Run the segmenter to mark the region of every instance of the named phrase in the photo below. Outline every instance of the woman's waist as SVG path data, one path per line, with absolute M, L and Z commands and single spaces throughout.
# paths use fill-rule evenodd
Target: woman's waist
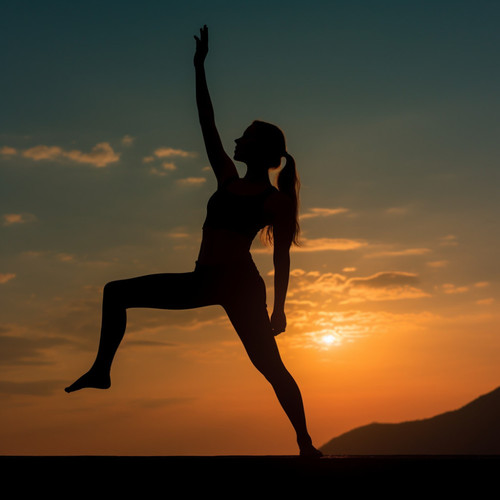
M 222 229 L 204 228 L 198 261 L 203 262 L 224 263 L 238 261 L 246 261 L 251 260 L 250 248 L 252 243 L 251 239 L 243 235 Z
M 249 252 L 244 255 L 233 255 L 229 256 L 219 255 L 212 255 L 202 251 L 201 250 L 195 265 L 195 270 L 209 275 L 213 274 L 230 277 L 233 279 L 239 279 L 245 276 L 255 276 L 260 277 L 259 272 Z

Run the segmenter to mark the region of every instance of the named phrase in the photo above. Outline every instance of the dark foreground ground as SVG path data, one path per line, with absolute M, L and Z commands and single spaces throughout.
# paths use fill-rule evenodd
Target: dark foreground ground
M 13 486 L 10 498 L 32 493 L 45 498 L 47 494 L 52 498 L 91 496 L 97 498 L 125 495 L 143 498 L 195 498 L 208 495 L 220 498 L 249 498 L 255 496 L 268 498 L 272 495 L 318 493 L 334 497 L 341 493 L 362 494 L 383 493 L 385 497 L 405 499 L 423 495 L 427 498 L 447 498 L 450 493 L 465 493 L 474 498 L 484 498 L 494 492 L 497 496 L 500 479 L 500 456 L 331 456 L 311 460 L 285 456 L 146 457 L 77 456 L 65 457 L 14 457 L 0 456 L 0 470 L 5 492 Z

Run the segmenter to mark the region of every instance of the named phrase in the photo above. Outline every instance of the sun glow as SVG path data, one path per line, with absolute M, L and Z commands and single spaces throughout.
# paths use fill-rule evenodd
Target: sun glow
M 314 346 L 322 350 L 329 349 L 330 347 L 337 346 L 341 344 L 343 339 L 335 332 L 331 330 L 323 330 L 321 331 L 313 332 L 309 333 L 309 338 L 312 340 L 311 347 Z
M 326 334 L 328 335 L 323 335 L 321 338 L 321 343 L 328 346 L 334 344 L 336 340 L 334 336 L 330 334 Z

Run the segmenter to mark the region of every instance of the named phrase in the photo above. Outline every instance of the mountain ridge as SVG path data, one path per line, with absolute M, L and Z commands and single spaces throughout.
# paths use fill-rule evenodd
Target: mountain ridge
M 374 455 L 439 455 L 456 454 L 495 455 L 500 454 L 500 386 L 492 391 L 482 395 L 461 407 L 429 418 L 397 423 L 380 423 L 376 422 L 353 429 L 330 440 L 320 448 L 325 454 Z

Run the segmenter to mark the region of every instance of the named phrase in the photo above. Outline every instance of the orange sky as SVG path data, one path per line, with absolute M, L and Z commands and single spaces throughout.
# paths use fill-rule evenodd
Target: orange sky
M 5 111 L 0 134 L 0 454 L 118 454 L 175 455 L 296 453 L 294 434 L 269 385 L 251 365 L 221 308 L 188 311 L 131 310 L 125 340 L 116 358 L 110 391 L 85 390 L 69 395 L 62 390 L 90 367 L 97 349 L 102 287 L 111 280 L 152 273 L 192 271 L 197 255 L 206 203 L 216 186 L 202 144 L 194 103 L 193 36 L 204 22 L 211 28 L 211 49 L 206 66 L 221 135 L 228 152 L 249 122 L 257 117 L 281 125 L 301 176 L 303 246 L 294 250 L 287 306 L 288 330 L 277 339 L 284 361 L 302 389 L 311 434 L 317 446 L 358 425 L 423 418 L 457 408 L 499 386 L 498 166 L 498 68 L 493 65 L 499 44 L 498 6 L 488 3 L 471 4 L 443 1 L 417 3 L 330 2 L 287 3 L 287 10 L 257 0 L 250 11 L 237 2 L 222 2 L 218 8 L 197 1 L 174 6 L 127 2 L 94 6 L 91 2 L 30 4 L 32 9 L 10 5 L 3 16 L 10 22 L 0 34 L 4 48 L 0 63 L 8 76 L 0 82 Z M 268 304 L 272 306 L 272 256 L 256 241 L 252 254 L 268 286 Z

